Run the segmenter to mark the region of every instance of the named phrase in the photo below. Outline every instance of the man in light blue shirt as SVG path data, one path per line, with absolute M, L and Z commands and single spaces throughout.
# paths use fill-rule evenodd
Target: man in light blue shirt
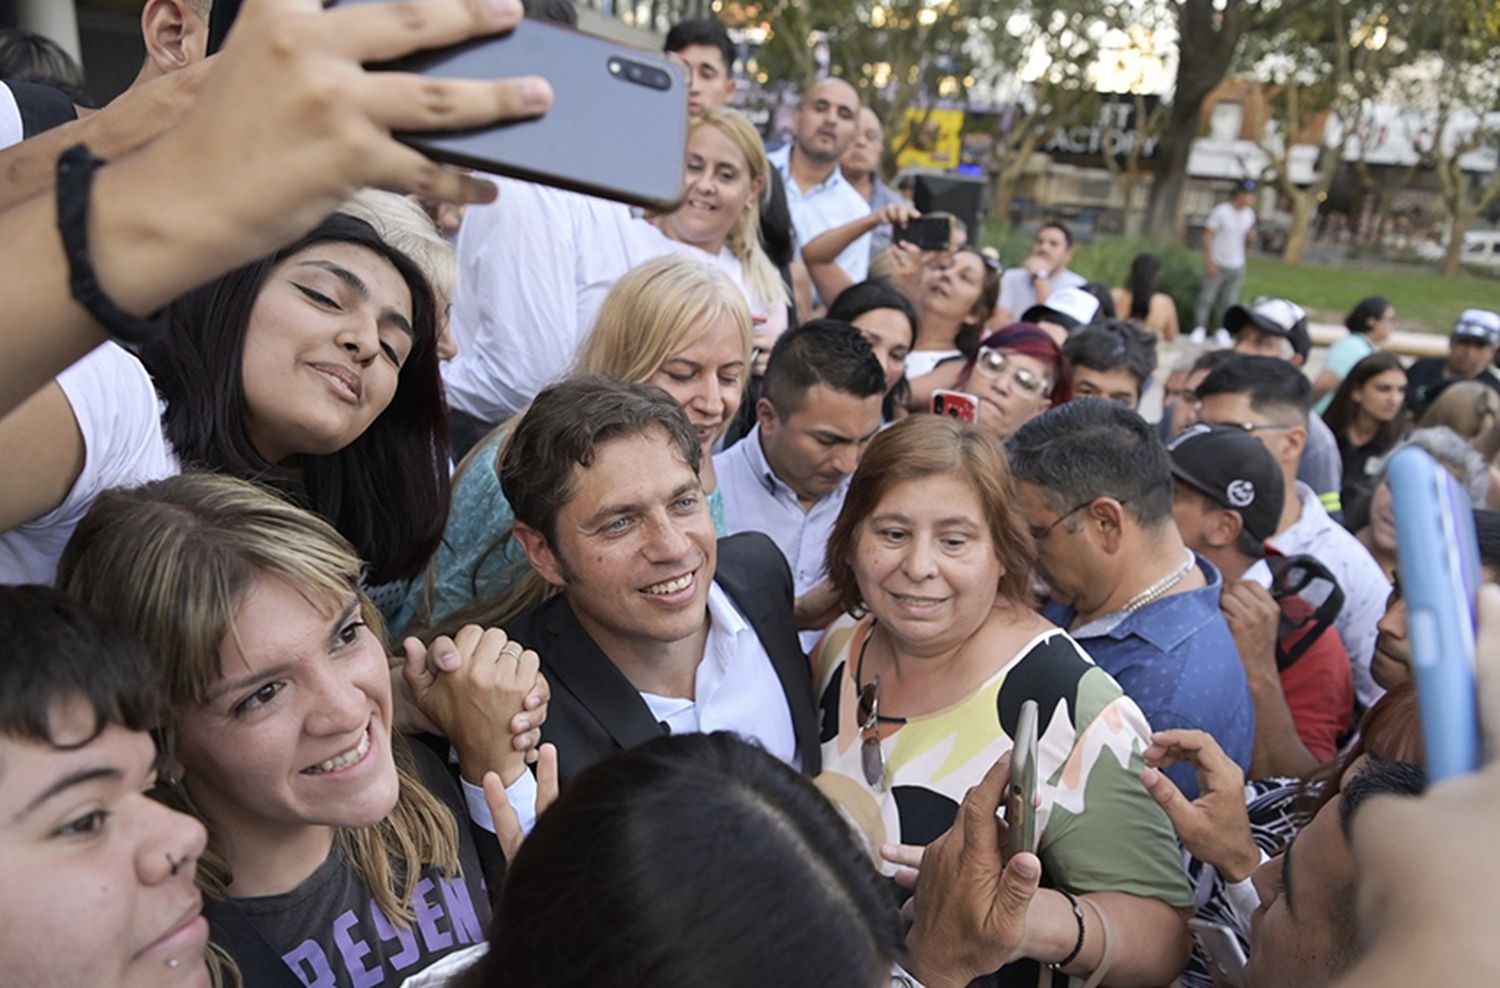
M 838 162 L 856 138 L 860 109 L 858 94 L 846 81 L 828 77 L 814 84 L 802 97 L 795 115 L 793 142 L 768 154 L 770 162 L 781 173 L 799 249 L 826 231 L 861 218 L 870 212 L 870 204 L 843 176 Z M 859 237 L 838 256 L 837 263 L 854 283 L 867 278 L 870 250 L 870 234 Z
M 756 411 L 758 424 L 742 441 L 713 457 L 715 472 L 723 500 L 727 535 L 756 530 L 769 536 L 781 550 L 792 570 L 795 595 L 801 597 L 824 580 L 826 541 L 841 509 L 852 473 L 880 425 L 885 373 L 864 335 L 848 323 L 822 318 L 783 334 L 772 351 Z M 802 633 L 804 647 L 816 642 L 817 630 Z

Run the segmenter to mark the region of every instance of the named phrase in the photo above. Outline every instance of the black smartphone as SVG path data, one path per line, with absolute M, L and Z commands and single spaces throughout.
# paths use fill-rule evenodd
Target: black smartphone
M 947 217 L 941 216 L 931 217 L 926 216 L 910 221 L 904 226 L 895 226 L 893 233 L 894 241 L 911 243 L 923 250 L 933 251 L 940 250 L 947 250 L 951 241 L 952 229 L 951 221 Z
M 547 78 L 554 91 L 553 107 L 542 117 L 473 130 L 399 134 L 399 138 L 435 160 L 663 211 L 675 208 L 682 194 L 688 122 L 686 80 L 682 68 L 662 54 L 596 37 L 561 25 L 526 19 L 508 34 L 469 41 L 453 47 L 412 55 L 377 68 L 414 72 L 439 78 L 492 79 L 537 75 Z M 239 0 L 216 0 L 211 8 L 210 45 L 223 44 Z M 379 0 L 325 0 L 325 6 L 332 7 Z

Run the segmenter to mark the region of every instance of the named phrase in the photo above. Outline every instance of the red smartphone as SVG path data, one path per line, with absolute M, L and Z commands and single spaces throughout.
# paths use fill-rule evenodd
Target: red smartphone
M 978 423 L 979 399 L 975 395 L 957 390 L 939 389 L 934 391 L 932 401 L 932 410 L 934 414 L 943 415 L 968 423 Z

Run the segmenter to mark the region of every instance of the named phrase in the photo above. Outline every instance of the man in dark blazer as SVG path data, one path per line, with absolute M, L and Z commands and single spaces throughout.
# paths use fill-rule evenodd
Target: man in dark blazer
M 821 767 L 809 664 L 797 641 L 790 569 L 773 542 L 756 532 L 718 540 L 699 477 L 703 446 L 680 405 L 659 389 L 596 377 L 565 382 L 539 394 L 516 428 L 499 465 L 503 489 L 515 512 L 514 532 L 536 571 L 562 592 L 512 623 L 507 633 L 539 653 L 552 694 L 542 739 L 557 746 L 561 782 L 611 753 L 668 733 L 732 730 L 809 775 Z

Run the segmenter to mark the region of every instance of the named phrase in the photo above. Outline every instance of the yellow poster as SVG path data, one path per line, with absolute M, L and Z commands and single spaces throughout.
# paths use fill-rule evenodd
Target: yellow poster
M 950 171 L 959 165 L 961 153 L 961 137 L 965 111 L 954 109 L 908 109 L 902 124 L 893 141 L 893 148 L 902 148 L 897 156 L 897 168 L 919 167 Z

